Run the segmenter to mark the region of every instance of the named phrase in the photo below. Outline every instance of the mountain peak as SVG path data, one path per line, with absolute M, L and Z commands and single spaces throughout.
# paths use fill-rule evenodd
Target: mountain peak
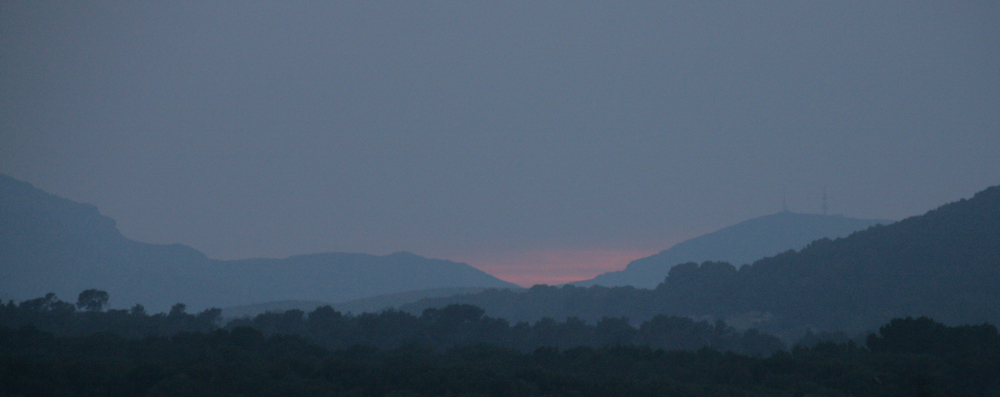
M 633 261 L 622 271 L 605 273 L 590 280 L 572 283 L 579 286 L 601 285 L 608 286 L 621 286 L 628 285 L 644 288 L 652 288 L 664 280 L 673 265 L 688 262 L 721 261 L 732 263 L 738 267 L 789 250 L 799 250 L 816 239 L 844 237 L 854 232 L 879 224 L 886 224 L 892 221 L 873 219 L 855 219 L 840 215 L 809 214 L 781 211 L 776 213 L 753 218 L 698 237 L 687 240 L 657 254 Z

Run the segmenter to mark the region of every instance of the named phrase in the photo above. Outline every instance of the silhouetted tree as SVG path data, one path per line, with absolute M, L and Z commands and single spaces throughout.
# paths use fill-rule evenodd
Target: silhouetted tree
M 186 310 L 186 304 L 181 303 L 177 303 L 171 307 L 171 309 L 168 315 L 168 316 L 173 317 L 179 317 L 184 315 Z
M 23 310 L 40 311 L 50 311 L 53 305 L 59 301 L 54 293 L 48 293 L 43 297 L 27 300 L 20 303 L 19 308 Z
M 77 308 L 84 309 L 90 312 L 98 312 L 109 302 L 109 294 L 105 291 L 93 289 L 90 289 L 83 291 L 79 294 L 77 304 L 76 303 Z

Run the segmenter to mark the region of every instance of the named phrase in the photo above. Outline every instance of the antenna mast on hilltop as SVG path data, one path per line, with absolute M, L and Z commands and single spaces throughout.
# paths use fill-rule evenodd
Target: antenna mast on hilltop
M 787 196 L 785 191 L 783 188 L 782 197 L 782 212 L 789 212 L 787 204 Z
M 827 195 L 826 187 L 824 184 L 822 192 L 822 212 L 823 216 L 828 214 L 828 210 Z

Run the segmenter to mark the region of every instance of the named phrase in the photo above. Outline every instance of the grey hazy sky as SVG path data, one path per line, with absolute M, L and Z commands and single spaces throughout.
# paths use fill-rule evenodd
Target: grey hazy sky
M 125 236 L 147 242 L 188 244 L 216 258 L 275 257 L 325 251 L 387 253 L 399 250 L 464 261 L 514 282 L 584 279 L 696 235 L 779 210 L 783 190 L 793 212 L 819 212 L 822 186 L 828 187 L 831 212 L 850 216 L 895 219 L 915 215 L 1000 182 L 1000 2 L 819 1 L 756 2 L 252 2 L 81 2 L 1 1 L 0 6 L 0 171 L 62 196 L 94 204 L 117 221 Z

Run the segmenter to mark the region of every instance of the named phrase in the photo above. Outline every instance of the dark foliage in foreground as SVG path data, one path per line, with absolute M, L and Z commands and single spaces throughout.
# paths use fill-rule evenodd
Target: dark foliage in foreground
M 84 306 L 93 305 L 85 293 L 96 290 L 88 290 L 83 293 L 77 305 L 61 300 L 51 293 L 43 297 L 27 300 L 17 304 L 11 301 L 4 305 L 0 303 L 0 325 L 15 328 L 30 325 L 59 336 L 73 336 L 86 335 L 99 332 L 111 332 L 129 338 L 140 338 L 148 336 L 168 336 L 181 332 L 207 332 L 218 328 L 221 309 L 209 309 L 197 314 L 186 313 L 186 305 L 179 303 L 173 306 L 169 313 L 147 314 L 142 305 L 136 305 L 129 310 L 114 310 L 102 311 L 90 309 L 82 312 L 76 310 L 76 305 Z
M 137 339 L 106 333 L 61 338 L 29 326 L 18 329 L 0 327 L 0 391 L 7 395 L 40 396 L 99 395 L 103 396 L 168 395 L 203 396 L 232 395 L 259 396 L 295 395 L 402 396 L 453 396 L 470 395 L 515 396 L 569 395 L 580 396 L 654 396 L 897 395 L 901 396 L 936 395 L 987 396 L 1000 392 L 1000 338 L 992 325 L 947 327 L 926 318 L 894 320 L 868 339 L 867 348 L 850 343 L 821 343 L 811 347 L 799 347 L 763 359 L 706 349 L 695 351 L 668 351 L 646 347 L 581 347 L 568 349 L 540 348 L 528 353 L 482 344 L 459 346 L 440 352 L 408 344 L 387 351 L 365 346 L 330 351 L 298 336 L 268 335 L 247 327 Z
M 561 323 L 547 317 L 531 325 L 524 322 L 512 325 L 505 320 L 483 316 L 483 309 L 468 305 L 453 305 L 440 309 L 427 309 L 419 317 L 404 312 L 389 310 L 378 313 L 364 313 L 358 316 L 344 315 L 328 307 L 321 307 L 306 315 L 300 311 L 261 314 L 252 319 L 236 320 L 229 323 L 228 327 L 249 326 L 263 331 L 267 334 L 292 334 L 305 337 L 329 348 L 343 348 L 355 345 L 367 345 L 386 349 L 411 344 L 440 349 L 455 346 L 484 343 L 527 352 L 539 347 L 567 348 L 581 346 L 645 345 L 656 348 L 696 350 L 705 347 L 751 355 L 769 355 L 786 347 L 780 339 L 754 330 L 739 331 L 719 321 L 714 324 L 682 317 L 660 315 L 633 328 L 626 318 L 604 318 L 592 325 L 573 317 Z
M 767 356 L 786 347 L 780 339 L 754 330 L 739 331 L 718 320 L 713 324 L 681 317 L 659 315 L 633 328 L 626 318 L 605 318 L 591 325 L 573 317 L 561 323 L 546 318 L 532 325 L 526 323 L 510 324 L 505 320 L 484 316 L 482 308 L 466 305 L 454 305 L 439 309 L 426 309 L 420 317 L 394 310 L 356 315 L 345 315 L 327 306 L 318 308 L 307 314 L 298 310 L 261 314 L 253 318 L 234 320 L 225 326 L 230 329 L 246 325 L 261 331 L 266 335 L 279 334 L 302 336 L 326 348 L 340 349 L 356 345 L 365 345 L 388 349 L 410 344 L 440 350 L 454 346 L 486 343 L 525 352 L 544 346 L 563 348 L 582 346 L 644 345 L 656 348 L 696 350 L 705 347 L 757 356 Z M 65 336 L 78 336 L 101 332 L 109 332 L 131 338 L 154 336 L 170 336 L 180 332 L 207 332 L 219 328 L 219 309 L 210 309 L 198 314 L 185 313 L 183 304 L 176 304 L 169 314 L 147 315 L 139 305 L 131 310 L 89 311 L 76 311 L 73 304 L 63 302 L 50 293 L 44 297 L 0 306 L 0 325 L 16 328 L 30 324 L 42 330 Z

